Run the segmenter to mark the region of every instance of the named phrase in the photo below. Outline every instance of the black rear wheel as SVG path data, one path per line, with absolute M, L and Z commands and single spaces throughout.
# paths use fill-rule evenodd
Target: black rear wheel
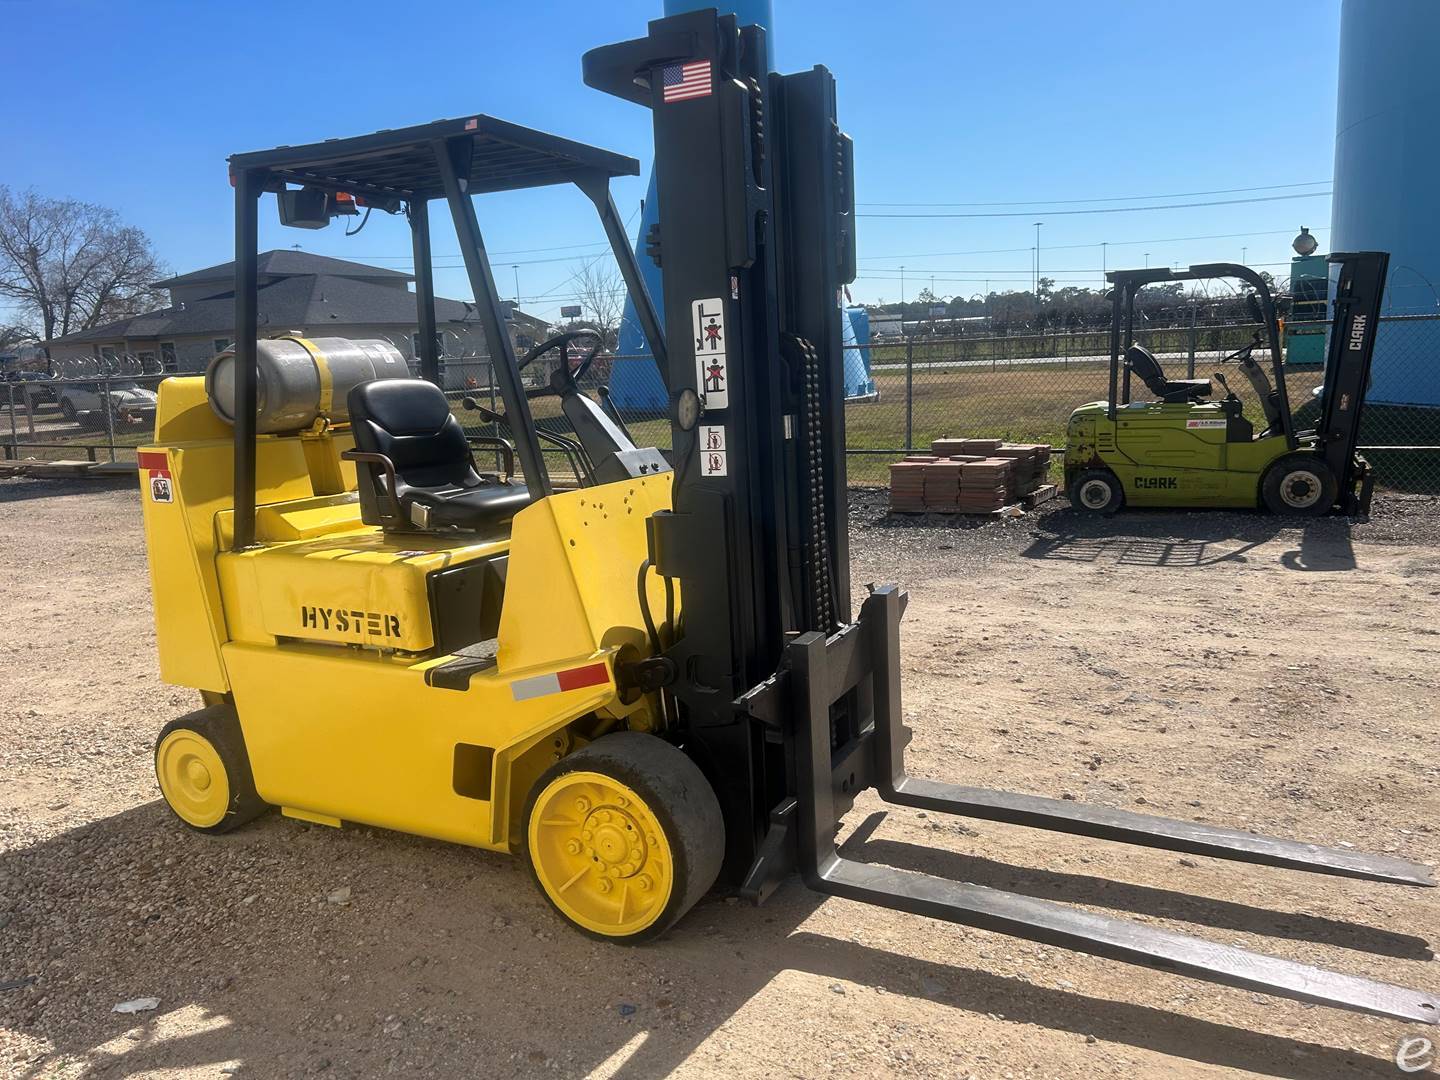
M 1310 453 L 1287 454 L 1274 463 L 1264 476 L 1261 492 L 1264 504 L 1273 514 L 1294 516 L 1320 516 L 1329 513 L 1336 501 L 1338 483 L 1333 473 L 1322 459 Z
M 1125 499 L 1122 485 L 1118 477 L 1108 469 L 1087 469 L 1077 475 L 1069 487 L 1069 497 L 1074 509 L 1082 513 L 1108 515 L 1112 514 L 1124 507 Z

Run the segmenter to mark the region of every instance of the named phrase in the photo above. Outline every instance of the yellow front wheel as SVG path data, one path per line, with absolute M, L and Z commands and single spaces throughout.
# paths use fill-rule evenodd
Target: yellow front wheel
M 633 943 L 656 937 L 676 922 L 714 884 L 724 856 L 724 824 L 715 794 L 699 768 L 682 751 L 653 735 L 622 731 L 606 736 L 556 763 L 538 780 L 530 794 L 526 814 L 526 849 L 531 870 L 543 895 L 566 920 L 591 937 Z
M 238 720 L 229 705 L 219 703 L 171 721 L 162 730 L 155 747 L 155 770 L 160 789 L 171 810 L 186 824 L 201 832 L 223 833 L 256 817 L 267 806 L 256 793 Z

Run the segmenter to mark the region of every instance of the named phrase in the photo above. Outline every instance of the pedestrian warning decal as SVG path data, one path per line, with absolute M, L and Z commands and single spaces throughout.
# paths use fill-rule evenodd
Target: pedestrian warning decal
M 701 468 L 702 476 L 728 476 L 726 452 L 725 427 L 718 425 L 701 425 L 699 429 L 699 450 L 701 457 Z
M 727 408 L 729 391 L 724 303 L 720 297 L 692 301 L 692 324 L 697 370 L 697 389 L 707 410 Z

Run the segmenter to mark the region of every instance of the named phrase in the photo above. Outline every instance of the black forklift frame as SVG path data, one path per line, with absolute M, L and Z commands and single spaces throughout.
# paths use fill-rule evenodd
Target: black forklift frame
M 1281 428 L 1290 449 L 1295 449 L 1297 441 L 1290 409 L 1282 358 L 1278 317 L 1272 295 L 1264 277 L 1243 264 L 1212 263 L 1193 265 L 1182 271 L 1163 267 L 1109 271 L 1105 276 L 1112 285 L 1108 418 L 1112 421 L 1116 420 L 1118 406 L 1131 402 L 1131 367 L 1123 358 L 1134 340 L 1135 301 L 1140 289 L 1161 282 L 1224 278 L 1237 278 L 1254 288 L 1259 299 L 1270 354 L 1273 388 L 1277 394 Z M 1116 387 L 1122 363 L 1124 368 L 1123 385 Z
M 1317 448 L 1338 481 L 1342 510 L 1351 516 L 1368 515 L 1375 477 L 1368 464 L 1357 453 L 1361 420 L 1369 385 L 1389 260 L 1388 252 L 1331 253 L 1326 260 L 1339 268 L 1334 287 L 1334 312 L 1330 326 L 1319 421 L 1315 433 Z
M 839 288 L 854 277 L 852 151 L 836 120 L 834 80 L 823 67 L 788 76 L 770 73 L 764 31 L 709 8 L 651 21 L 648 36 L 592 50 L 583 59 L 587 84 L 652 110 L 660 228 L 649 244 L 663 272 L 668 361 L 659 366 L 671 398 L 675 473 L 673 510 L 650 518 L 650 565 L 684 589 L 684 632 L 662 654 L 673 708 L 670 735 L 702 768 L 722 803 L 727 851 L 720 878 L 759 904 L 794 870 L 816 891 L 1296 999 L 1422 1022 L 1440 1019 L 1440 998 L 991 889 L 856 862 L 838 855 L 834 835 L 858 792 L 872 785 L 886 802 L 1151 847 L 1328 874 L 1413 885 L 1432 885 L 1428 868 L 1404 861 L 1058 800 L 937 783 L 904 774 L 898 630 L 906 595 L 894 586 L 872 587 L 852 619 L 848 576 Z M 723 312 L 728 388 L 723 404 L 707 400 L 698 378 L 701 345 L 691 318 Z M 1193 268 L 1193 277 L 1232 272 L 1264 288 L 1248 268 L 1217 264 Z M 725 450 L 701 468 L 701 430 L 709 447 Z M 699 418 L 680 405 L 693 393 L 705 406 Z
M 452 216 L 477 312 L 527 488 L 533 499 L 549 494 L 552 485 L 521 377 L 472 199 L 474 195 L 571 182 L 594 204 L 653 355 L 663 363 L 666 348 L 656 312 L 608 188 L 612 177 L 639 174 L 637 160 L 481 114 L 353 137 L 233 155 L 227 160 L 235 196 L 235 297 L 234 550 L 254 545 L 258 309 L 258 219 L 261 194 L 282 192 L 290 185 L 354 197 L 363 206 L 407 214 L 412 234 L 421 377 L 439 384 L 439 358 L 428 203 L 443 198 Z

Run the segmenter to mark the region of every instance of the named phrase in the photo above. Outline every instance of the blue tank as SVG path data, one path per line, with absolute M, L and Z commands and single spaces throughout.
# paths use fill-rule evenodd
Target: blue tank
M 631 413 L 663 411 L 668 403 L 665 388 L 635 316 L 633 304 L 627 300 L 619 335 L 617 357 L 612 368 L 610 387 L 612 399 L 619 408 Z M 664 0 L 663 15 L 670 16 L 690 11 L 717 8 L 723 13 L 735 13 L 739 25 L 759 25 L 766 30 L 772 59 L 774 50 L 772 6 L 770 0 L 732 0 L 724 2 L 689 0 Z M 636 253 L 642 274 L 663 325 L 664 311 L 663 291 L 660 271 L 645 253 L 643 239 L 658 218 L 658 202 L 655 175 L 651 170 L 644 209 L 636 236 Z
M 1440 315 L 1440 138 L 1435 133 L 1440 107 L 1440 0 L 1344 0 L 1341 15 L 1338 97 L 1331 246 L 1334 251 L 1379 250 L 1392 254 L 1384 310 L 1387 315 Z M 1382 324 L 1377 343 L 1369 403 L 1440 406 L 1440 322 Z

